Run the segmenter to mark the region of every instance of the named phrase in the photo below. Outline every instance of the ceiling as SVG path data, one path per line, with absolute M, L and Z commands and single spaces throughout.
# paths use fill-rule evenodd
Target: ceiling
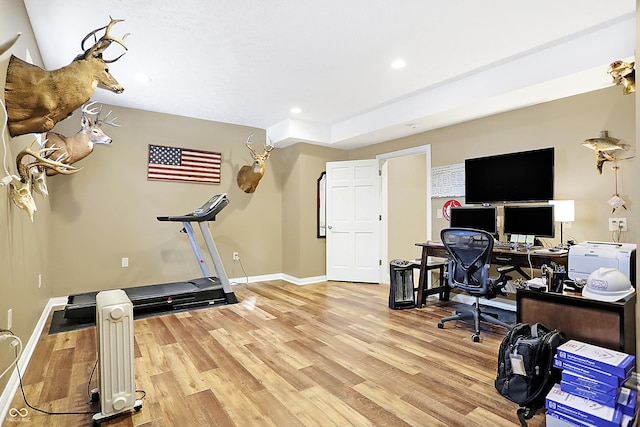
M 522 107 L 611 86 L 611 78 L 606 73 L 607 65 L 617 59 L 633 60 L 635 53 L 635 0 L 484 0 L 263 0 L 103 0 L 89 4 L 84 0 L 24 0 L 46 70 L 65 66 L 81 53 L 80 42 L 90 32 L 109 23 L 109 16 L 125 20 L 113 26 L 111 34 L 118 38 L 129 32 L 126 55 L 109 66 L 112 74 L 125 88 L 124 94 L 114 94 L 99 88 L 92 99 L 113 105 L 265 129 L 278 148 L 302 141 L 345 149 L 352 149 Z M 113 43 L 103 55 L 107 58 L 117 57 L 123 50 Z M 399 58 L 407 64 L 398 70 L 390 65 Z M 137 75 L 145 74 L 152 80 L 141 83 Z

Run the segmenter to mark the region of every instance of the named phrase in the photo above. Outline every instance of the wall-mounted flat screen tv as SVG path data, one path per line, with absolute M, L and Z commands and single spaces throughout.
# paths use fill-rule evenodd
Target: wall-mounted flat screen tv
M 465 159 L 465 204 L 473 204 L 523 202 L 537 202 L 553 200 L 554 196 L 554 147 L 541 149 L 469 159 Z
M 538 237 L 554 237 L 555 233 L 555 227 L 553 205 L 535 206 L 520 206 L 506 205 L 504 208 L 504 218 L 503 233 L 506 235 L 516 234 L 521 235 L 532 235 Z
M 480 229 L 495 235 L 497 232 L 497 208 L 492 206 L 484 207 L 459 206 L 457 207 L 452 207 L 450 211 L 450 227 Z

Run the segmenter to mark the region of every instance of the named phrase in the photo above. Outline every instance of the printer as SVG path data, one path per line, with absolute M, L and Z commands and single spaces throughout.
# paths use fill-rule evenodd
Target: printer
M 595 242 L 587 241 L 571 246 L 568 255 L 568 277 L 573 280 L 582 279 L 586 281 L 591 273 L 601 267 L 605 267 L 617 269 L 627 276 L 635 288 L 636 284 L 636 244 L 626 243 L 604 242 Z

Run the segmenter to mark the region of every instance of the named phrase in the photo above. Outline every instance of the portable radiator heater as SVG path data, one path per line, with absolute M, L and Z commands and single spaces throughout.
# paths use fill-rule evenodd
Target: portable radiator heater
M 100 291 L 96 297 L 96 329 L 98 346 L 99 388 L 94 394 L 99 396 L 101 411 L 93 416 L 94 426 L 106 419 L 134 410 L 139 411 L 142 406 L 142 402 L 136 399 L 134 364 L 133 305 L 123 290 Z

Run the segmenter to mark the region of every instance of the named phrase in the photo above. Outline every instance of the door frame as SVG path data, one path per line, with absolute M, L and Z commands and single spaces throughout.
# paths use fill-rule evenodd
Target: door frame
M 378 167 L 381 172 L 380 193 L 380 206 L 382 219 L 380 222 L 380 258 L 379 283 L 389 283 L 389 278 L 387 268 L 389 262 L 388 257 L 388 182 L 387 169 L 384 165 L 388 159 L 424 153 L 426 157 L 426 175 L 427 179 L 426 192 L 426 237 L 416 236 L 416 242 L 423 240 L 431 240 L 432 230 L 431 169 L 431 144 L 375 155 L 378 162 Z

